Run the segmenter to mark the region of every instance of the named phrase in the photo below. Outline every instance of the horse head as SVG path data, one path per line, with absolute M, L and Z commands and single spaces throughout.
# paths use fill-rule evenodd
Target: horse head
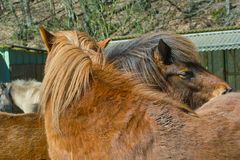
M 170 92 L 177 98 L 191 106 L 193 109 L 197 108 L 206 102 L 213 98 L 227 93 L 232 91 L 232 88 L 225 82 L 205 69 L 200 63 L 194 53 L 190 54 L 186 54 L 187 52 L 174 51 L 167 43 L 165 43 L 163 39 L 160 39 L 158 45 L 153 49 L 152 56 L 154 61 L 158 68 L 158 69 L 163 76 L 166 81 L 166 83 L 170 88 Z M 184 51 L 184 49 L 181 50 Z
M 150 86 L 157 89 L 162 92 L 166 92 L 188 105 L 193 109 L 200 107 L 204 103 L 217 96 L 228 93 L 233 89 L 225 82 L 205 69 L 200 63 L 199 56 L 195 47 L 188 39 L 182 36 L 171 33 L 159 32 L 161 33 L 148 34 L 141 37 L 114 45 L 106 48 L 107 61 L 114 63 L 116 67 L 124 71 L 133 72 L 138 75 L 139 79 Z

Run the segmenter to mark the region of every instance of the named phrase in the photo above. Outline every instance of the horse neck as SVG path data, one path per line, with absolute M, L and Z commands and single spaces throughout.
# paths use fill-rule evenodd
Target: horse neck
M 110 113 L 114 113 L 114 110 L 118 110 L 118 103 L 127 103 L 129 100 L 129 104 L 125 105 L 121 105 L 122 110 L 127 110 L 129 106 L 132 106 L 132 110 L 134 108 L 145 107 L 149 105 L 148 102 L 159 101 L 163 101 L 165 105 L 166 103 L 175 106 L 179 105 L 179 103 L 170 98 L 167 94 L 158 91 L 146 86 L 146 85 L 139 82 L 135 79 L 135 77 L 128 73 L 123 74 L 118 72 L 119 71 L 112 70 L 112 66 L 104 69 L 104 71 L 101 69 L 93 70 L 93 81 L 91 82 L 91 86 L 87 93 L 82 96 L 78 103 L 80 108 L 79 109 L 73 108 L 80 112 L 87 113 L 94 108 L 100 112 L 106 106 L 112 105 L 108 109 Z M 103 106 L 97 104 L 103 104 L 103 103 L 107 104 Z M 158 108 L 164 107 L 159 105 Z M 132 102 L 135 101 L 135 103 Z
M 148 150 L 149 145 L 152 145 L 155 137 L 154 127 L 158 127 L 158 122 L 162 128 L 172 126 L 171 123 L 175 123 L 175 117 L 178 121 L 176 128 L 180 128 L 182 124 L 179 119 L 184 113 L 172 117 L 171 111 L 182 112 L 175 108 L 173 108 L 180 104 L 174 104 L 173 100 L 169 98 L 168 99 L 166 94 L 151 91 L 138 84 L 133 77 L 121 74 L 116 71 L 107 68 L 102 71 L 101 69 L 97 70 L 94 68 L 92 72 L 93 76 L 93 80 L 91 80 L 89 89 L 75 102 L 71 103 L 61 114 L 59 117 L 59 128 L 64 135 L 68 135 L 69 138 L 65 139 L 61 134 L 56 134 L 58 130 L 54 130 L 54 123 L 52 123 L 54 119 L 53 104 L 50 97 L 44 114 L 45 122 L 45 126 L 49 142 L 49 151 L 53 150 L 57 152 L 61 152 L 61 156 L 65 156 L 62 151 L 69 151 L 69 153 L 88 153 L 89 157 L 94 156 L 94 153 L 102 153 L 112 158 L 98 158 L 100 159 L 121 159 L 118 157 L 127 157 L 129 152 L 138 150 L 140 145 L 140 149 L 144 151 Z M 91 146 L 91 152 L 89 152 L 89 146 Z M 135 159 L 132 157 L 128 159 Z M 128 145 L 130 141 L 131 145 Z
M 76 153 L 81 153 L 89 150 L 88 145 L 96 144 L 91 148 L 92 152 L 111 153 L 107 156 L 117 156 L 113 159 L 117 159 L 120 157 L 125 157 L 130 152 L 123 152 L 126 151 L 137 150 L 140 144 L 141 146 L 141 150 L 147 151 L 153 144 L 155 131 L 158 132 L 157 127 L 168 127 L 171 129 L 169 123 L 175 123 L 175 118 L 176 116 L 177 125 L 175 129 L 180 128 L 182 125 L 178 118 L 182 116 L 183 112 L 180 115 L 172 116 L 171 109 L 178 113 L 176 108 L 174 109 L 175 105 L 172 99 L 165 97 L 168 96 L 163 94 L 157 99 L 157 94 L 156 97 L 147 96 L 150 94 L 145 93 L 140 94 L 141 90 L 137 92 L 133 87 L 124 89 L 123 87 L 129 87 L 132 85 L 126 86 L 122 84 L 121 87 L 108 85 L 109 79 L 103 79 L 99 77 L 94 79 L 91 85 L 91 89 L 73 106 L 70 107 L 61 117 L 60 121 L 62 133 L 71 134 L 76 134 L 70 136 L 74 137 L 74 141 L 61 141 L 61 145 L 65 146 L 69 146 L 69 144 L 76 144 L 78 149 Z M 44 115 L 48 133 L 49 135 L 49 119 L 51 114 L 48 113 Z M 131 146 L 127 145 L 131 139 Z M 58 139 L 55 140 L 63 139 L 60 135 Z M 78 143 L 79 141 L 84 142 L 84 146 L 82 143 Z M 153 132 L 155 126 L 157 129 Z

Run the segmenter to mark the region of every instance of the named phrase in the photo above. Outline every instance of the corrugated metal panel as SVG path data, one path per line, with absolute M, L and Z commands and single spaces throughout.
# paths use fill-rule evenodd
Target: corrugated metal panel
M 184 34 L 182 35 L 190 39 L 197 47 L 200 52 L 207 51 L 225 50 L 234 49 L 240 49 L 240 30 L 232 30 L 228 31 L 224 31 L 212 32 L 200 33 L 188 34 Z M 129 40 L 119 40 L 115 41 L 111 41 L 109 45 L 113 45 L 119 42 L 127 41 Z
M 240 56 L 240 49 L 234 49 L 232 50 L 212 51 L 204 52 L 200 52 L 200 54 L 202 58 L 202 63 L 205 67 L 207 69 L 222 79 L 226 81 L 230 84 L 232 88 L 238 91 L 240 91 L 240 62 L 239 64 Z
M 33 50 L 29 51 L 29 50 L 24 48 L 20 48 L 5 46 L 7 47 L 4 47 L 0 48 L 0 82 L 7 82 L 16 79 L 33 79 L 42 80 L 43 76 L 43 72 L 44 64 L 46 59 L 46 55 L 43 50 Z
M 226 78 L 226 82 L 227 80 L 232 86 L 234 88 L 239 91 L 240 91 L 240 62 L 239 64 L 240 56 L 240 49 L 237 49 L 233 50 L 225 51 L 225 58 L 226 70 L 225 74 Z
M 7 60 L 9 59 L 8 56 L 9 55 L 7 50 L 1 49 L 0 47 L 0 82 L 6 82 L 10 80 L 10 74 L 9 67 L 9 63 L 6 63 L 10 61 L 6 61 L 7 58 Z
M 187 34 L 183 35 L 185 36 L 195 43 L 195 44 L 199 50 L 200 51 L 210 51 L 223 50 L 236 49 L 240 49 L 240 30 L 229 30 L 231 31 L 212 32 L 201 33 Z
M 204 65 L 206 69 L 213 73 L 222 79 L 225 80 L 225 71 L 224 56 L 224 52 L 222 51 L 211 51 L 207 52 L 201 52 L 200 54 L 202 58 L 202 64 Z

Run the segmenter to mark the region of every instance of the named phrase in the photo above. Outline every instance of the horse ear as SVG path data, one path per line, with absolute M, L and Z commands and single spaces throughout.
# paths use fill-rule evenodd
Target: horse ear
M 102 49 L 107 47 L 107 46 L 111 40 L 112 39 L 108 38 L 106 39 L 105 39 L 101 41 L 97 42 L 99 47 L 102 48 Z
M 52 46 L 52 42 L 54 38 L 54 35 L 49 32 L 42 26 L 40 26 L 39 29 L 40 34 L 43 42 L 48 52 L 48 54 L 51 50 Z
M 168 65 L 172 63 L 172 59 L 171 48 L 161 39 L 160 39 L 158 44 L 159 45 L 155 47 L 153 55 L 154 58 L 158 63 L 159 61 L 166 65 Z

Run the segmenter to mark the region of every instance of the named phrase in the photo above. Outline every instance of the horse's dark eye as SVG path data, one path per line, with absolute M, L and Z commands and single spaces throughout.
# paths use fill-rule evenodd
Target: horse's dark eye
M 179 72 L 178 75 L 180 78 L 189 80 L 194 77 L 193 72 L 189 71 L 182 71 L 184 72 Z

